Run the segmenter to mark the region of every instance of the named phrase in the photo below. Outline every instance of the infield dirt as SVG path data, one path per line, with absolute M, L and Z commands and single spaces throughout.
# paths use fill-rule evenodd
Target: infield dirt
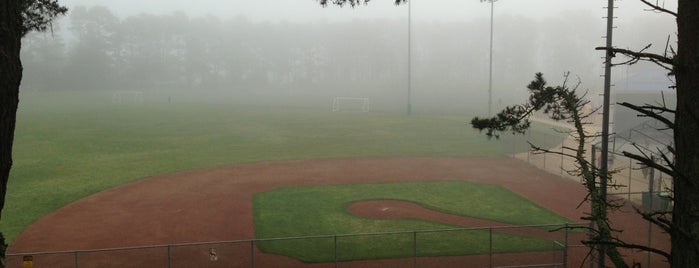
M 360 159 L 321 159 L 255 163 L 170 174 L 144 179 L 95 194 L 59 209 L 37 221 L 20 234 L 10 248 L 9 253 L 86 250 L 108 248 L 200 242 L 254 239 L 252 197 L 254 193 L 274 189 L 282 186 L 442 180 L 446 179 L 498 184 L 540 205 L 574 221 L 585 215 L 589 208 L 586 204 L 580 205 L 586 194 L 585 189 L 577 181 L 564 178 L 534 168 L 521 161 L 504 158 L 364 158 Z M 420 267 L 482 267 L 488 265 L 488 255 L 468 257 L 440 257 L 411 259 L 375 260 L 342 263 L 341 267 L 411 267 L 415 262 Z M 222 256 L 221 262 L 207 263 L 207 267 L 251 267 L 250 255 L 257 255 L 256 267 L 334 267 L 330 264 L 304 264 L 287 257 L 264 253 L 241 246 L 240 250 L 230 249 L 230 256 Z M 153 263 L 167 253 L 142 251 L 130 253 L 131 257 L 114 259 L 108 253 L 88 254 L 80 258 L 80 267 L 145 267 L 138 262 Z M 634 243 L 647 243 L 648 225 L 632 212 L 632 208 L 626 207 L 610 216 L 617 227 L 624 230 L 623 237 Z M 185 250 L 176 255 L 175 267 L 201 267 L 200 260 L 209 257 L 205 247 Z M 73 267 L 74 257 L 56 256 L 35 259 L 35 267 Z M 498 259 L 505 263 L 517 262 L 528 263 L 544 256 L 539 253 L 523 254 L 499 254 Z M 652 230 L 653 247 L 669 249 L 669 238 L 657 230 Z M 578 267 L 588 250 L 576 248 L 570 250 L 569 267 Z M 628 259 L 645 263 L 647 254 L 627 251 Z M 7 267 L 20 267 L 21 257 L 10 257 Z M 655 256 L 652 267 L 664 267 L 668 265 Z M 372 207 L 367 205 L 365 213 L 371 213 Z M 222 264 L 227 257 L 234 260 Z M 39 266 L 40 261 L 49 266 Z M 570 243 L 580 244 L 579 240 Z

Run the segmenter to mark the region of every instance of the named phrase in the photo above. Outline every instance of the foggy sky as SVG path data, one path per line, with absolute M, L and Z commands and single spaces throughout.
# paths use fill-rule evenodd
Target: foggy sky
M 175 11 L 183 11 L 192 16 L 213 15 L 224 18 L 243 16 L 262 21 L 280 21 L 317 20 L 321 19 L 334 20 L 372 18 L 394 18 L 407 16 L 407 6 L 395 7 L 392 0 L 373 0 L 366 6 L 361 6 L 354 9 L 347 7 L 342 8 L 329 6 L 325 8 L 319 7 L 317 0 L 200 0 L 196 1 L 182 0 L 62 0 L 61 3 L 70 7 L 81 5 L 87 6 L 98 5 L 106 6 L 120 16 L 129 16 L 141 13 L 162 14 L 171 13 Z M 578 12 L 587 12 L 595 14 L 604 15 L 607 1 L 601 0 L 592 1 L 587 0 L 501 0 L 496 2 L 495 15 L 515 15 L 536 18 L 544 16 L 556 16 L 562 13 Z M 412 0 L 413 16 L 430 20 L 469 20 L 490 16 L 490 3 L 481 3 L 477 0 Z M 643 11 L 644 5 L 636 0 L 616 1 L 620 8 L 616 9 L 617 15 L 621 20 L 648 14 Z M 665 6 L 672 10 L 676 10 L 676 1 L 671 1 Z
M 389 68 L 397 83 L 388 88 L 404 88 L 408 77 L 396 77 L 406 72 L 407 44 L 413 44 L 412 68 L 414 95 L 420 97 L 420 86 L 426 87 L 422 92 L 432 98 L 438 106 L 449 100 L 461 104 L 464 100 L 453 96 L 452 87 L 463 95 L 466 90 L 483 93 L 486 87 L 487 75 L 490 4 L 474 0 L 412 0 L 412 26 L 410 42 L 407 37 L 408 5 L 394 6 L 394 0 L 373 0 L 367 5 L 354 8 L 333 6 L 321 7 L 316 0 L 137 0 L 58 0 L 73 11 L 78 6 L 103 6 L 122 20 L 145 13 L 160 16 L 171 15 L 175 12 L 183 12 L 192 19 L 212 15 L 224 20 L 222 29 L 211 29 L 227 39 L 239 38 L 226 32 L 237 25 L 264 32 L 273 29 L 281 29 L 289 32 L 274 32 L 277 41 L 284 40 L 284 33 L 300 34 L 292 40 L 314 42 L 320 48 L 333 48 L 328 42 L 340 41 L 355 48 L 365 40 L 391 40 L 394 52 L 402 54 L 390 59 L 390 51 L 366 49 L 354 55 L 373 55 L 380 51 L 384 61 L 396 65 Z M 498 0 L 495 4 L 495 17 L 493 75 L 493 95 L 496 99 L 519 96 L 512 92 L 527 93 L 521 87 L 536 72 L 545 72 L 557 84 L 565 70 L 582 79 L 584 88 L 594 91 L 601 89 L 602 59 L 603 53 L 593 49 L 604 44 L 605 0 Z M 670 46 L 675 44 L 675 22 L 671 16 L 644 11 L 645 6 L 637 0 L 617 1 L 614 46 L 638 50 L 652 43 L 651 52 L 662 54 L 670 34 Z M 252 52 L 267 50 L 267 54 L 288 50 L 273 47 L 284 44 L 258 42 L 265 33 L 259 33 L 256 40 L 231 40 L 232 44 L 256 43 L 259 47 L 235 55 L 258 55 Z M 631 67 L 614 69 L 613 80 L 619 81 L 655 67 L 638 64 Z M 71 29 L 70 14 L 61 19 L 66 25 L 59 28 L 68 51 L 75 48 L 76 36 Z M 287 53 L 289 58 L 277 59 L 275 66 L 284 66 L 300 57 Z M 317 25 L 339 27 L 337 32 L 312 30 Z M 312 53 L 315 46 L 296 44 L 298 51 Z M 440 86 L 434 82 L 436 78 L 461 82 Z M 326 88 L 342 88 L 342 78 L 333 78 L 337 84 Z M 676 11 L 676 2 L 667 2 L 666 8 Z M 366 19 L 383 19 L 381 26 Z M 242 22 L 253 22 L 238 25 L 236 17 L 243 17 Z M 327 59 L 337 59 L 340 55 L 325 55 Z M 447 87 L 439 93 L 433 88 Z M 321 32 L 325 34 L 317 37 L 311 34 Z M 338 24 L 327 24 L 322 21 L 338 22 Z M 298 30 L 299 27 L 308 27 L 307 31 Z M 96 68 L 82 66 L 86 71 Z

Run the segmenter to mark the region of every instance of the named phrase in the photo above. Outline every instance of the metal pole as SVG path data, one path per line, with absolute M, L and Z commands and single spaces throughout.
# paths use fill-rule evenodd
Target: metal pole
M 334 242 L 333 240 L 334 244 L 334 267 L 337 268 L 338 266 L 338 256 L 337 251 L 338 253 L 337 246 L 337 235 L 335 235 L 333 236 Z
M 527 149 L 526 152 L 527 150 L 527 163 L 530 164 L 530 160 L 531 150 Z M 531 140 L 531 130 L 529 130 L 527 131 L 527 135 L 528 139 L 526 140 Z
M 565 225 L 564 250 L 563 257 L 563 267 L 566 268 L 567 266 L 568 251 L 569 241 L 569 225 L 567 222 Z
M 254 268 L 255 268 L 255 240 L 251 240 L 250 242 L 251 252 L 251 267 Z
M 79 268 L 79 252 L 77 251 L 74 252 L 75 262 L 75 268 Z
M 489 229 L 489 267 L 492 268 L 493 266 L 493 229 L 491 226 Z
M 629 158 L 629 167 L 628 184 L 628 200 L 631 201 L 631 197 L 632 179 L 632 160 L 633 159 Z
M 412 1 L 408 1 L 408 29 L 408 79 L 407 110 L 407 114 L 410 115 L 412 114 L 412 86 L 412 76 L 411 78 L 412 70 L 412 18 L 411 20 L 412 14 L 412 10 L 411 5 Z
M 601 160 L 601 165 L 600 171 L 601 173 L 600 182 L 601 212 L 605 214 L 597 216 L 606 218 L 607 183 L 608 163 L 609 132 L 610 100 L 611 81 L 612 55 L 611 51 L 606 51 L 605 56 L 604 94 L 603 101 L 602 137 Z M 608 0 L 607 11 L 606 48 L 612 48 L 613 41 L 614 0 Z M 605 260 L 606 246 L 602 245 L 599 245 L 599 260 L 598 264 L 600 268 L 605 267 Z
M 167 248 L 167 254 L 168 268 L 171 268 L 172 266 L 171 258 L 172 260 L 171 251 L 171 245 L 168 245 Z
M 650 208 L 647 212 L 651 213 L 655 211 L 654 206 L 654 183 L 655 170 L 654 168 L 650 170 L 649 196 L 649 202 Z M 651 245 L 652 225 L 650 221 L 648 223 L 648 245 L 647 245 L 650 249 Z M 652 252 L 648 251 L 647 256 L 647 267 L 650 267 L 651 259 L 651 253 Z M 655 159 L 654 155 L 651 155 L 651 161 L 655 163 Z
M 497 0 L 490 0 L 491 5 L 490 28 L 490 50 L 489 61 L 489 87 L 488 92 L 489 96 L 488 107 L 488 117 L 492 116 L 492 82 L 493 60 L 493 48 L 494 16 L 494 2 Z
M 560 171 L 560 175 L 561 179 L 563 177 L 564 163 L 564 157 L 563 152 L 564 154 L 564 150 L 563 146 L 564 148 L 563 142 L 561 145 L 561 158 Z
M 591 147 L 591 162 L 593 166 L 593 167 L 597 167 L 597 161 L 596 163 L 597 158 L 596 156 L 597 152 L 596 150 L 596 146 L 593 144 Z M 591 219 L 589 224 L 590 230 L 593 230 L 594 226 L 593 220 Z M 590 268 L 592 268 L 594 267 L 594 263 L 592 260 L 590 263 Z M 591 205 L 591 215 L 594 216 L 594 210 Z M 593 253 L 590 253 L 591 257 L 595 257 Z M 592 236 L 591 232 L 593 231 L 590 231 L 590 236 Z
M 414 263 L 413 267 L 416 268 L 417 266 L 417 256 L 418 258 L 417 251 L 417 233 L 415 230 L 413 233 L 413 249 L 414 259 Z
M 650 248 L 651 248 L 652 238 L 651 239 L 652 233 L 652 224 L 649 220 L 648 222 L 648 245 L 646 245 Z M 652 267 L 650 266 L 651 262 L 651 253 L 649 250 L 647 253 L 647 267 Z M 654 198 L 652 192 L 650 195 L 650 203 L 651 211 L 653 211 L 653 200 Z
M 597 150 L 596 145 L 592 145 L 591 148 L 591 162 L 593 166 L 593 167 L 597 167 L 596 158 Z
M 512 153 L 512 158 L 515 158 L 516 160 L 516 152 L 517 154 L 516 147 L 516 137 L 517 139 L 516 135 L 512 135 L 512 150 L 511 155 Z
M 658 184 L 658 194 L 661 194 L 663 191 L 663 173 L 661 172 L 659 173 Z
M 654 168 L 650 170 L 649 183 L 649 193 L 651 200 L 652 201 L 655 185 L 655 170 Z M 651 161 L 653 161 L 654 163 L 655 160 L 653 155 L 651 155 Z M 653 207 L 651 206 L 649 210 L 649 212 L 651 212 L 653 211 Z

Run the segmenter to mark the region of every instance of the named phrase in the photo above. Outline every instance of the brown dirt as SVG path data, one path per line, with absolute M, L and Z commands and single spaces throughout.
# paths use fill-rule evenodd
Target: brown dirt
M 415 203 L 397 200 L 370 200 L 352 203 L 348 207 L 348 211 L 353 214 L 362 217 L 377 219 L 400 219 L 405 218 L 420 219 L 451 224 L 464 227 L 472 227 L 476 228 L 483 227 L 509 227 L 513 225 L 511 224 L 489 220 L 444 213 L 425 208 Z M 544 229 L 532 228 L 496 228 L 497 232 L 540 237 L 554 239 L 562 239 L 561 233 L 552 233 Z
M 56 210 L 30 226 L 16 238 L 10 249 L 10 253 L 79 250 L 212 241 L 245 240 L 254 238 L 252 199 L 254 193 L 292 185 L 442 180 L 446 179 L 498 184 L 572 220 L 577 220 L 589 210 L 588 206 L 577 207 L 585 195 L 584 189 L 578 182 L 540 171 L 517 160 L 502 158 L 380 158 L 376 159 L 337 159 L 299 160 L 248 164 L 170 174 L 149 178 L 103 191 Z M 171 248 L 175 267 L 225 267 L 251 267 L 253 253 L 256 267 L 333 267 L 333 264 L 303 264 L 287 257 L 263 253 L 247 244 L 238 245 L 194 246 Z M 79 257 L 80 267 L 165 267 L 162 256 L 167 252 L 163 248 L 126 252 L 120 257 L 111 252 L 103 253 L 81 253 Z M 412 267 L 415 263 L 419 267 L 480 267 L 488 265 L 488 256 L 449 257 L 364 261 L 341 263 L 339 267 Z M 648 226 L 639 222 L 638 217 L 632 213 L 617 213 L 611 216 L 621 229 L 625 229 L 623 236 L 635 242 L 647 243 Z M 537 259 L 552 258 L 541 253 L 523 254 L 498 254 L 494 263 L 500 265 L 536 263 Z M 57 254 L 48 256 L 35 255 L 35 268 L 42 263 L 50 267 L 72 267 L 76 256 L 69 254 Z M 653 229 L 653 246 L 669 248 L 669 238 Z M 587 251 L 574 248 L 569 259 L 570 265 L 578 266 Z M 208 247 L 216 247 L 220 255 L 219 262 L 200 262 L 208 257 Z M 628 252 L 629 259 L 645 263 L 646 254 Z M 19 267 L 20 257 L 10 257 L 8 267 Z M 665 267 L 658 257 L 653 257 L 653 267 Z M 447 221 L 447 215 L 431 215 L 442 221 Z M 410 208 L 401 208 L 407 213 L 413 213 Z

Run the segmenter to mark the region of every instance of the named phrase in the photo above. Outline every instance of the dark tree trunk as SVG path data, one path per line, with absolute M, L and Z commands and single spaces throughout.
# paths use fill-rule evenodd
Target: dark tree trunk
M 19 98 L 19 88 L 22 75 L 22 67 L 20 59 L 21 33 L 22 23 L 21 18 L 20 1 L 16 0 L 2 0 L 0 3 L 0 216 L 4 204 L 10 169 L 12 165 L 12 149 L 17 110 Z M 5 267 L 4 261 L 6 247 L 4 238 L 0 232 L 0 267 Z
M 672 239 L 672 267 L 699 267 L 699 141 L 699 103 L 699 52 L 699 0 L 680 0 L 678 8 L 678 48 L 676 60 L 677 103 L 675 137 L 675 148 L 677 148 L 675 163 L 678 175 L 675 176 L 674 191 L 675 200 L 673 212 L 673 219 L 674 229 L 671 235 Z

